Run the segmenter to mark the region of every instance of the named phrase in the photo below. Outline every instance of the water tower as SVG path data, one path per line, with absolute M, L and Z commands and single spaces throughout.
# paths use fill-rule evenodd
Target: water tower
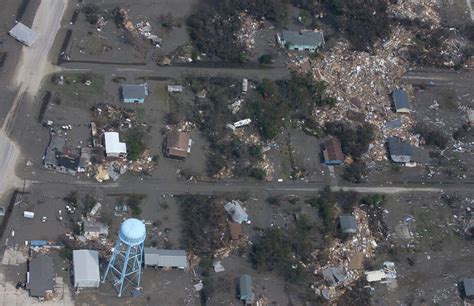
M 112 277 L 112 283 L 118 292 L 118 296 L 121 297 L 123 291 L 128 285 L 132 285 L 135 288 L 140 286 L 140 277 L 142 262 L 144 242 L 146 235 L 146 231 L 144 223 L 137 219 L 131 218 L 126 220 L 121 224 L 117 240 L 113 249 L 106 271 L 102 280 L 102 283 L 106 281 L 109 271 Z

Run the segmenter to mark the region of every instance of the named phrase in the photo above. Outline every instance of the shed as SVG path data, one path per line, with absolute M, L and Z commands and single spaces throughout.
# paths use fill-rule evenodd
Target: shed
M 357 223 L 355 217 L 351 215 L 341 215 L 339 218 L 340 225 L 341 229 L 342 232 L 346 234 L 353 234 L 357 232 Z
M 410 106 L 408 97 L 407 93 L 403 90 L 399 89 L 392 91 L 392 97 L 395 110 L 398 113 L 410 113 Z
M 389 137 L 387 140 L 389 153 L 392 160 L 393 161 L 399 163 L 409 163 L 412 159 L 412 147 L 408 144 L 409 143 L 401 142 L 399 138 L 393 137 Z
M 127 153 L 126 143 L 120 142 L 119 137 L 119 133 L 115 132 L 105 132 L 104 135 L 106 156 L 109 157 L 125 157 Z
M 31 29 L 25 25 L 19 22 L 9 31 L 10 35 L 18 41 L 26 45 L 27 46 L 31 46 L 37 39 L 39 35 Z
M 183 86 L 181 85 L 168 85 L 167 87 L 167 91 L 170 92 L 182 92 L 183 90 Z
M 187 133 L 179 131 L 173 130 L 168 133 L 166 140 L 166 155 L 169 157 L 184 159 L 187 157 L 191 150 L 192 141 Z
M 253 290 L 252 279 L 250 275 L 244 274 L 240 276 L 239 281 L 239 294 L 240 300 L 244 301 L 246 305 L 247 304 L 252 304 L 254 301 L 254 295 Z
M 294 51 L 308 51 L 313 52 L 320 48 L 324 45 L 324 37 L 322 31 L 303 30 L 297 31 L 290 31 L 286 30 L 277 35 L 278 42 L 281 46 Z
M 464 278 L 462 282 L 462 286 L 465 299 L 466 298 L 470 298 L 468 299 L 474 298 L 474 278 Z
M 325 141 L 324 146 L 323 152 L 324 162 L 327 165 L 339 165 L 343 163 L 344 161 L 344 156 L 339 139 L 333 137 Z
M 84 237 L 88 239 L 96 239 L 100 237 L 101 235 L 106 236 L 108 235 L 108 229 L 106 225 L 102 223 L 96 221 L 90 220 L 86 220 L 84 221 L 83 222 L 83 227 Z
M 51 257 L 47 255 L 38 255 L 30 261 L 29 266 L 29 275 L 27 279 L 27 288 L 30 292 L 30 296 L 37 297 L 45 297 L 52 293 L 54 288 L 55 282 L 54 277 L 55 277 L 53 261 Z
M 73 250 L 73 260 L 74 282 L 74 287 L 79 288 L 95 288 L 99 287 L 100 279 L 99 263 L 98 252 L 93 250 Z
M 472 127 L 474 127 L 474 111 L 473 109 L 469 109 L 468 111 L 467 109 L 468 124 Z
M 145 98 L 148 94 L 148 90 L 146 84 L 134 85 L 125 85 L 125 84 L 121 86 L 122 98 L 122 102 L 125 103 L 144 103 L 145 99 Z
M 186 252 L 183 250 L 173 250 L 161 249 L 146 247 L 144 250 L 144 264 L 147 266 L 154 266 L 166 268 L 171 268 L 186 269 L 188 266 Z
M 247 214 L 242 207 L 239 201 L 235 200 L 232 201 L 225 204 L 224 208 L 228 214 L 229 214 L 233 221 L 239 224 L 243 222 L 247 222 L 248 220 L 248 216 Z
M 384 279 L 385 277 L 385 272 L 382 270 L 378 270 L 374 271 L 367 271 L 365 272 L 366 278 L 368 282 L 380 281 Z

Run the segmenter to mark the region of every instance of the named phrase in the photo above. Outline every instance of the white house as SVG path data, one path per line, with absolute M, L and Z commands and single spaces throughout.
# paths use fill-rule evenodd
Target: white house
M 119 137 L 119 133 L 115 132 L 104 132 L 106 156 L 109 157 L 124 157 L 128 154 L 127 153 L 126 143 L 120 142 Z

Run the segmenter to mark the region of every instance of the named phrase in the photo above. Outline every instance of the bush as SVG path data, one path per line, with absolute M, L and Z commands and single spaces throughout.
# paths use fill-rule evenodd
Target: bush
M 145 197 L 145 195 L 141 194 L 135 194 L 136 193 L 133 194 L 127 198 L 126 204 L 130 209 L 132 216 L 137 217 L 139 217 L 141 214 L 142 210 L 140 207 L 141 202 Z
M 323 222 L 324 227 L 324 231 L 329 232 L 333 232 L 335 229 L 335 207 L 336 203 L 334 195 L 329 186 L 326 186 L 320 193 L 319 197 L 310 199 L 307 202 L 313 207 L 317 209 L 321 218 Z
M 258 60 L 260 64 L 265 65 L 267 65 L 272 64 L 273 60 L 273 56 L 270 54 L 263 54 L 265 55 L 261 55 Z
M 145 136 L 145 132 L 139 128 L 135 127 L 128 131 L 126 138 L 127 150 L 127 158 L 130 160 L 135 160 L 139 159 L 145 150 L 146 148 L 144 141 Z
M 373 126 L 367 123 L 360 125 L 353 126 L 347 122 L 341 121 L 335 121 L 333 122 L 329 122 L 325 124 L 325 128 L 327 133 L 331 135 L 335 136 L 340 140 L 341 144 L 342 150 L 345 154 L 350 155 L 356 160 L 361 158 L 361 157 L 368 149 L 369 144 L 375 139 L 374 128 Z
M 435 146 L 441 149 L 445 149 L 448 143 L 448 139 L 442 132 L 442 131 L 434 127 L 430 127 L 422 123 L 417 123 L 414 129 L 414 133 L 419 134 L 425 141 L 427 145 Z
M 343 178 L 349 182 L 358 184 L 364 182 L 368 173 L 368 171 L 364 162 L 358 161 L 356 161 L 349 165 L 344 168 Z

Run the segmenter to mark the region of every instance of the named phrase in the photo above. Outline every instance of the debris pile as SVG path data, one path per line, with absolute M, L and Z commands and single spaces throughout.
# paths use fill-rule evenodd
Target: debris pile
M 440 22 L 441 20 L 438 13 L 438 8 L 437 1 L 429 0 L 400 0 L 395 4 L 389 5 L 388 10 L 388 14 L 401 19 L 418 20 L 432 25 L 432 27 L 436 27 L 440 26 Z
M 258 22 L 251 17 L 251 16 L 246 13 L 242 12 L 239 16 L 241 26 L 239 31 L 235 34 L 238 41 L 242 46 L 244 46 L 247 51 L 249 51 L 253 49 L 255 45 L 255 38 L 256 32 L 259 26 Z

